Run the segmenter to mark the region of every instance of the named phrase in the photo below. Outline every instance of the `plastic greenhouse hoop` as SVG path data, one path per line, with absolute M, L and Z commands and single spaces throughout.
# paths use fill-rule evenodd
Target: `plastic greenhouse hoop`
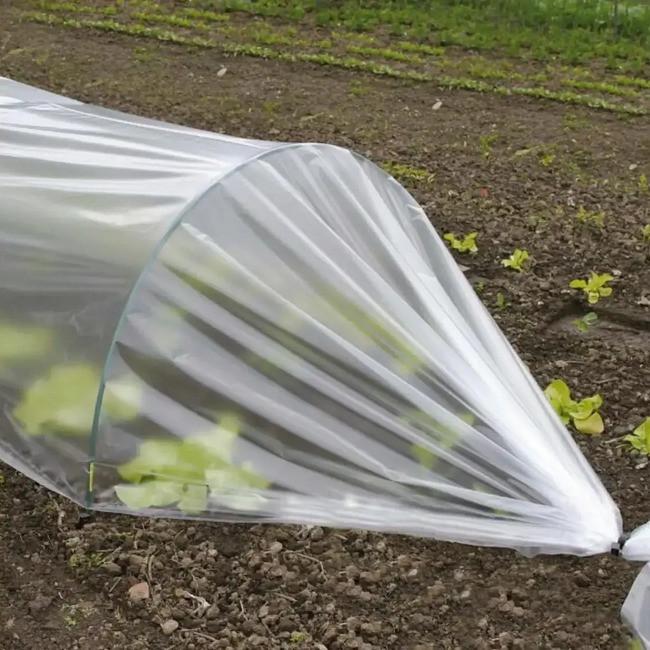
M 88 509 L 94 505 L 94 471 L 96 460 L 97 437 L 99 432 L 99 422 L 102 410 L 108 372 L 118 339 L 131 305 L 143 280 L 160 253 L 191 210 L 214 188 L 228 178 L 247 166 L 258 162 L 269 156 L 296 148 L 309 147 L 314 147 L 344 151 L 350 153 L 356 158 L 371 164 L 390 178 L 380 167 L 365 157 L 337 145 L 318 143 L 287 143 L 274 148 L 263 151 L 212 179 L 203 190 L 196 195 L 180 212 L 174 219 L 167 230 L 153 248 L 131 287 L 114 330 L 112 338 L 103 362 L 93 415 L 89 444 L 89 458 L 87 462 L 87 476 L 85 502 Z M 70 109 L 77 112 L 84 113 L 75 109 Z

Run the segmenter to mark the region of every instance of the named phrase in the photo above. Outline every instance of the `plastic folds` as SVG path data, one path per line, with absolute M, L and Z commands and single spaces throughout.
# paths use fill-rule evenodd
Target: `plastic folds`
M 336 146 L 246 141 L 146 120 L 81 104 L 0 79 L 0 397 L 2 401 L 0 457 L 40 482 L 91 508 L 151 515 L 315 524 L 399 532 L 473 544 L 512 547 L 525 553 L 607 553 L 621 534 L 620 513 L 530 375 L 471 288 L 419 205 L 396 181 L 365 159 Z
M 646 650 L 650 649 L 650 564 L 647 564 L 636 579 L 630 592 L 622 608 L 622 617 L 624 622 L 629 626 Z

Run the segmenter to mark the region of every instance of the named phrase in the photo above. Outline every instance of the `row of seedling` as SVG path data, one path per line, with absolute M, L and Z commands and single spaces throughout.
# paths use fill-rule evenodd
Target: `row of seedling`
M 598 394 L 578 400 L 573 399 L 569 386 L 561 379 L 555 379 L 546 388 L 544 392 L 553 408 L 565 425 L 571 424 L 579 433 L 590 435 L 601 435 L 604 430 L 604 423 L 599 411 L 603 403 L 602 397 Z M 602 299 L 611 296 L 613 289 L 609 284 L 614 280 L 614 275 L 607 273 L 598 274 L 592 271 L 587 278 L 577 278 L 569 281 L 569 287 L 583 292 L 589 305 L 594 305 Z M 650 455 L 650 417 L 646 417 L 631 433 L 623 437 L 624 441 L 641 454 Z M 473 254 L 478 253 L 477 232 L 471 232 L 459 238 L 454 233 L 445 233 L 444 239 L 452 249 L 460 253 Z M 532 260 L 528 250 L 516 248 L 510 256 L 501 260 L 502 265 L 517 272 L 524 272 Z M 573 322 L 580 332 L 586 331 L 598 321 L 597 313 L 591 311 Z M 650 223 L 642 228 L 642 236 L 646 242 L 650 242 Z M 497 294 L 502 297 L 503 303 L 503 294 Z

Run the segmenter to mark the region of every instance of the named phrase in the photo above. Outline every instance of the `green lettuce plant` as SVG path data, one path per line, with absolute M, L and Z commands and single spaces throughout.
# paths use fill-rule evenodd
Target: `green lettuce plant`
M 254 509 L 258 501 L 252 491 L 266 488 L 270 483 L 255 471 L 250 463 L 243 463 L 239 466 L 233 462 L 233 448 L 241 428 L 241 419 L 236 414 L 226 413 L 219 420 L 218 424 L 211 430 L 182 439 L 157 439 L 145 440 L 139 447 L 137 456 L 117 468 L 120 476 L 126 482 L 115 487 L 116 496 L 129 508 L 139 511 L 154 507 L 176 506 L 185 514 L 198 514 L 206 509 L 208 496 L 225 506 L 238 510 Z
M 54 335 L 50 329 L 38 327 L 18 327 L 5 322 L 0 322 L 0 368 L 7 364 L 14 364 L 38 359 L 47 356 L 52 350 L 54 346 Z
M 12 413 L 27 434 L 33 435 L 56 434 L 84 436 L 91 432 L 100 382 L 100 374 L 98 369 L 89 364 L 55 365 L 46 377 L 36 380 L 25 392 L 22 399 Z M 137 417 L 141 400 L 141 388 L 128 380 L 115 380 L 108 383 L 104 392 L 102 407 L 104 413 L 114 420 L 125 421 Z
M 625 436 L 624 440 L 630 444 L 635 449 L 645 455 L 650 455 L 650 417 L 646 417 L 644 421 L 635 428 L 632 434 Z
M 524 270 L 524 266 L 529 259 L 529 255 L 528 251 L 516 248 L 512 254 L 507 258 L 501 260 L 501 264 L 505 267 L 521 272 Z
M 611 295 L 613 290 L 611 287 L 605 286 L 614 279 L 610 273 L 598 274 L 592 271 L 587 279 L 574 279 L 568 284 L 572 288 L 583 290 L 586 295 L 589 304 L 595 304 L 603 297 L 607 297 Z
M 461 438 L 461 429 L 445 425 L 439 422 L 424 412 L 413 410 L 406 413 L 406 418 L 410 424 L 420 430 L 424 430 L 431 439 L 444 450 L 451 450 Z M 429 448 L 423 445 L 414 442 L 410 447 L 410 450 L 415 459 L 424 467 L 430 471 L 438 464 L 439 456 Z M 462 413 L 457 417 L 470 426 L 474 424 L 476 418 L 470 413 Z
M 571 422 L 578 432 L 590 435 L 600 435 L 604 430 L 604 423 L 598 411 L 602 404 L 602 397 L 598 394 L 583 399 L 579 401 L 572 399 L 570 390 L 567 384 L 561 379 L 556 379 L 547 386 L 544 392 L 550 403 L 565 425 Z
M 448 233 L 444 234 L 444 238 L 449 244 L 451 248 L 461 253 L 467 253 L 474 254 L 478 252 L 476 241 L 479 232 L 470 232 L 461 239 L 457 238 L 454 233 Z

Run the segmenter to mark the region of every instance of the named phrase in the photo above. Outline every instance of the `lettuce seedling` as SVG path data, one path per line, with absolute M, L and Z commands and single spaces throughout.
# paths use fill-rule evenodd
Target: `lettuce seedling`
M 478 234 L 477 232 L 470 232 L 461 239 L 459 239 L 452 233 L 446 233 L 443 238 L 448 242 L 452 249 L 456 250 L 461 253 L 469 252 L 470 254 L 474 254 L 478 252 L 476 241 Z
M 254 509 L 258 499 L 249 491 L 267 487 L 270 483 L 254 471 L 249 462 L 238 466 L 233 463 L 233 448 L 241 429 L 241 419 L 236 414 L 225 413 L 212 430 L 183 439 L 153 439 L 144 441 L 140 446 L 137 457 L 118 467 L 118 473 L 127 483 L 115 486 L 116 496 L 130 509 L 140 511 L 153 507 L 177 506 L 185 514 L 198 514 L 207 508 L 208 492 L 214 500 L 228 507 L 238 510 Z
M 424 429 L 429 437 L 444 450 L 449 450 L 453 448 L 461 438 L 461 430 L 440 423 L 432 417 L 422 411 L 412 410 L 407 413 L 406 419 L 410 425 L 420 430 Z M 438 461 L 438 455 L 427 447 L 421 444 L 413 443 L 410 448 L 412 455 L 417 459 L 420 464 L 428 470 L 432 470 L 436 465 Z M 459 419 L 471 426 L 475 423 L 475 417 L 471 412 L 458 414 Z
M 546 152 L 542 151 L 539 155 L 539 160 L 540 164 L 544 167 L 549 167 L 554 161 L 556 157 L 555 153 L 550 152 Z
M 26 390 L 20 403 L 15 407 L 13 414 L 26 433 L 32 435 L 55 434 L 85 436 L 91 433 L 101 375 L 96 368 L 88 364 L 54 366 L 48 376 L 37 380 Z M 142 397 L 142 388 L 130 380 L 114 380 L 107 384 L 103 396 L 102 409 L 104 413 L 114 420 L 123 421 L 134 419 L 138 414 Z
M 46 328 L 25 326 L 21 327 L 8 324 L 0 321 L 0 368 L 6 363 L 10 364 L 21 363 L 41 358 L 49 354 L 54 346 L 54 337 L 52 331 Z
M 508 258 L 501 260 L 501 264 L 507 268 L 511 268 L 516 271 L 521 272 L 524 270 L 524 266 L 530 257 L 528 251 L 516 248 L 512 254 Z
M 508 305 L 505 296 L 502 292 L 497 292 L 495 300 L 495 304 L 496 308 L 500 310 L 500 311 L 505 309 Z
M 650 455 L 650 417 L 646 417 L 642 423 L 634 429 L 633 433 L 625 436 L 624 440 L 628 442 L 636 450 L 645 455 Z
M 547 386 L 544 392 L 552 406 L 562 421 L 566 425 L 571 422 L 578 432 L 590 435 L 600 435 L 604 429 L 604 423 L 598 411 L 602 404 L 602 397 L 598 394 L 576 401 L 572 399 L 570 390 L 567 384 L 561 379 L 556 379 Z
M 581 206 L 576 215 L 576 219 L 581 223 L 587 225 L 592 225 L 603 229 L 605 221 L 605 213 L 602 211 L 590 211 Z
M 615 278 L 609 273 L 597 274 L 592 271 L 590 275 L 586 280 L 582 279 L 574 279 L 569 284 L 570 288 L 582 289 L 586 295 L 589 304 L 595 304 L 599 301 L 601 297 L 607 297 L 612 294 L 613 288 L 604 286 Z
M 580 318 L 573 321 L 572 322 L 580 332 L 584 333 L 588 331 L 598 320 L 598 315 L 594 312 L 589 312 Z

